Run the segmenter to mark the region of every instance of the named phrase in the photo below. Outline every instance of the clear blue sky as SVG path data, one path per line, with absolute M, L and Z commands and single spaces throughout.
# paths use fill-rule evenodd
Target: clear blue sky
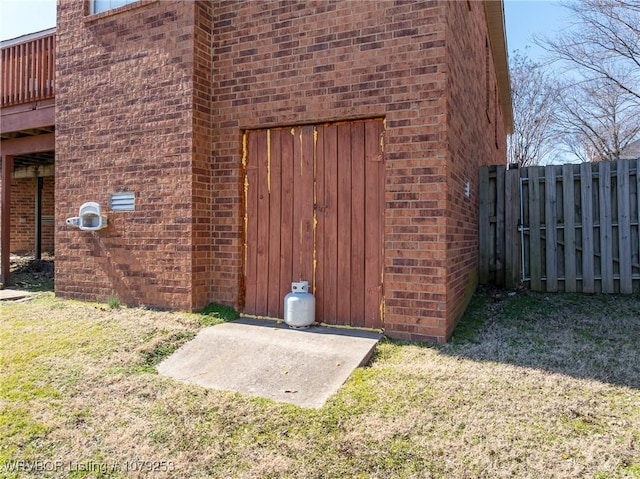
M 519 50 L 536 61 L 542 58 L 545 52 L 534 44 L 533 35 L 551 36 L 569 26 L 570 20 L 567 9 L 562 6 L 560 1 L 554 0 L 505 0 L 504 4 L 507 35 L 507 43 L 509 51 Z
M 5 40 L 54 27 L 56 22 L 56 0 L 0 0 L 0 40 Z
M 565 26 L 568 19 L 565 11 L 557 0 L 505 0 L 505 13 L 507 29 L 508 45 L 510 51 L 517 49 L 522 50 L 528 45 L 533 45 L 532 34 L 551 34 Z M 56 0 L 0 0 L 0 40 L 4 40 L 17 37 L 21 35 L 46 29 L 55 26 L 55 21 Z M 530 50 L 530 56 L 536 58 L 541 52 L 533 46 Z M 383 0 L 358 0 L 362 1 L 385 1 Z

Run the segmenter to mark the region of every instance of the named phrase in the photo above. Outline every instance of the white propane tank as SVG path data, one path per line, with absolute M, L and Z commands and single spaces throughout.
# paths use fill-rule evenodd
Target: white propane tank
M 292 282 L 292 291 L 285 296 L 284 301 L 284 320 L 287 325 L 294 328 L 301 328 L 310 326 L 315 320 L 315 298 L 312 294 L 308 292 L 309 286 L 308 281 Z

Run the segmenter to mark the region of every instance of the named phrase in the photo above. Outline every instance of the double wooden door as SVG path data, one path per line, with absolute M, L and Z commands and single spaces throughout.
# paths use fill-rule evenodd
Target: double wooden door
M 382 328 L 383 306 L 384 124 L 381 119 L 247 131 L 244 136 L 245 200 L 245 314 L 282 318 L 284 296 L 289 292 L 292 281 L 307 280 L 316 298 L 316 320 L 323 323 L 372 328 Z

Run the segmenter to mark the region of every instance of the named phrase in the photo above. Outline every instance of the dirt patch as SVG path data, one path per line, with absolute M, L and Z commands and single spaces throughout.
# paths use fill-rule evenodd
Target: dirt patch
M 26 255 L 10 254 L 10 275 L 9 287 L 31 291 L 53 291 L 55 270 L 54 265 L 54 256 L 47 254 L 43 254 L 41 259 L 35 259 L 33 255 Z

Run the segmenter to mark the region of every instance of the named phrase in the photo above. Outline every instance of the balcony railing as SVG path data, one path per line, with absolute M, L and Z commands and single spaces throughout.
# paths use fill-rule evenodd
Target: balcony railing
M 1 80 L 0 107 L 6 107 L 53 98 L 55 91 L 54 81 L 55 73 L 55 32 L 6 46 L 1 47 Z

